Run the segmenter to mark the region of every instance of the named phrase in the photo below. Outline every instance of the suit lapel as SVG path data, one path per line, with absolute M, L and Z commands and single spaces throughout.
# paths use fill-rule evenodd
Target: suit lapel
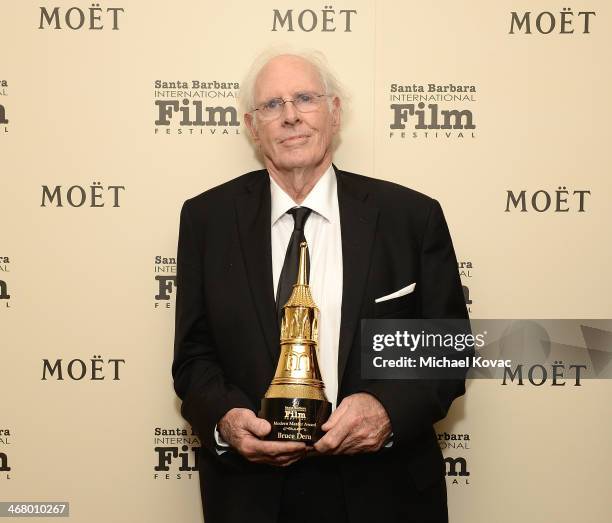
M 271 198 L 267 170 L 258 171 L 255 180 L 246 187 L 246 192 L 236 197 L 236 212 L 241 248 L 247 272 L 247 276 L 252 296 L 269 353 L 275 367 L 280 353 L 278 326 L 273 288 L 271 245 Z
M 368 276 L 378 217 L 378 209 L 366 204 L 367 192 L 355 179 L 334 167 L 336 170 L 342 241 L 343 281 L 340 336 L 338 360 L 338 383 L 340 387 L 350 351 L 356 332 L 359 327 L 362 304 Z

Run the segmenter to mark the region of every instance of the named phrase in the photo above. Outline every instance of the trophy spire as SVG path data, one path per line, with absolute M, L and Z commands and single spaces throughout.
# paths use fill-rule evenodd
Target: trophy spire
M 305 241 L 300 243 L 300 251 L 297 281 L 294 285 L 292 292 L 287 302 L 283 307 L 281 323 L 281 346 L 286 341 L 293 339 L 308 340 L 315 343 L 315 350 L 318 340 L 318 325 L 319 311 L 312 297 L 310 288 L 307 279 L 307 244 Z
M 308 269 L 307 264 L 307 243 L 304 241 L 300 243 L 300 251 L 298 271 L 298 275 L 296 285 L 301 285 L 306 286 L 310 283 L 307 280 L 307 273 Z
M 314 443 L 320 436 L 320 427 L 331 412 L 331 405 L 326 397 L 317 357 L 319 310 L 313 299 L 307 276 L 307 242 L 300 243 L 300 252 L 297 279 L 287 303 L 283 306 L 280 337 L 281 351 L 275 374 L 262 402 L 261 415 L 270 421 L 273 427 L 269 439 L 304 441 Z

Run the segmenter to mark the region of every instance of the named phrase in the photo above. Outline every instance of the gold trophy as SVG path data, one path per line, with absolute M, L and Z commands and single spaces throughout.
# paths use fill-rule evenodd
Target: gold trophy
M 283 308 L 280 338 L 281 352 L 274 377 L 262 401 L 259 416 L 269 421 L 273 428 L 265 439 L 279 441 L 302 441 L 310 445 L 314 444 L 323 434 L 320 427 L 328 418 L 331 412 L 331 404 L 326 397 L 317 358 L 319 310 L 313 300 L 307 280 L 306 257 L 307 243 L 301 241 L 297 282 L 293 287 L 292 294 Z

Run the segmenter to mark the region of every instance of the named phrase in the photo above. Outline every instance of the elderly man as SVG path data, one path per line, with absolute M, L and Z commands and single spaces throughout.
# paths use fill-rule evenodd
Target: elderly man
M 299 521 L 370 522 L 447 521 L 443 460 L 431 424 L 444 417 L 453 399 L 465 392 L 461 381 L 364 380 L 360 375 L 360 318 L 467 318 L 452 242 L 439 204 L 434 199 L 395 184 L 342 171 L 332 165 L 333 139 L 340 129 L 342 100 L 338 83 L 317 55 L 281 54 L 257 62 L 242 87 L 242 103 L 247 105 L 244 119 L 266 169 L 245 174 L 186 201 L 182 209 L 178 253 L 178 289 L 173 377 L 177 394 L 183 400 L 182 414 L 201 437 L 200 480 L 206 523 Z M 291 243 L 296 234 L 305 236 L 310 250 L 310 285 L 321 314 L 319 348 L 321 370 L 328 398 L 336 408 L 322 428 L 326 434 L 311 448 L 302 443 L 264 441 L 271 424 L 255 415 L 275 370 L 279 354 L 278 314 L 288 294 L 282 266 L 292 260 Z M 398 291 L 398 297 L 376 303 L 375 299 Z

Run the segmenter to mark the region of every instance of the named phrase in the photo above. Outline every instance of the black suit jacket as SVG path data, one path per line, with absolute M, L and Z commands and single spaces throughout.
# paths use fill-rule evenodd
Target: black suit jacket
M 350 521 L 444 521 L 446 517 L 443 460 L 431 425 L 445 416 L 454 398 L 464 393 L 464 381 L 438 381 L 362 380 L 360 369 L 360 318 L 468 318 L 450 236 L 439 202 L 408 188 L 336 169 L 342 240 L 343 288 L 338 366 L 339 386 L 337 404 L 346 396 L 363 390 L 377 397 L 390 416 L 394 437 L 392 449 L 355 456 L 329 457 L 336 460 L 341 471 Z M 280 352 L 272 276 L 271 243 L 271 200 L 267 170 L 259 170 L 246 174 L 185 201 L 181 214 L 178 252 L 175 353 L 172 371 L 177 394 L 182 400 L 182 414 L 201 437 L 200 477 L 206 522 L 276 521 L 284 469 L 250 463 L 234 452 L 217 455 L 213 435 L 215 425 L 230 408 L 242 407 L 256 411 L 273 376 Z M 414 293 L 376 304 L 374 300 L 415 282 Z

